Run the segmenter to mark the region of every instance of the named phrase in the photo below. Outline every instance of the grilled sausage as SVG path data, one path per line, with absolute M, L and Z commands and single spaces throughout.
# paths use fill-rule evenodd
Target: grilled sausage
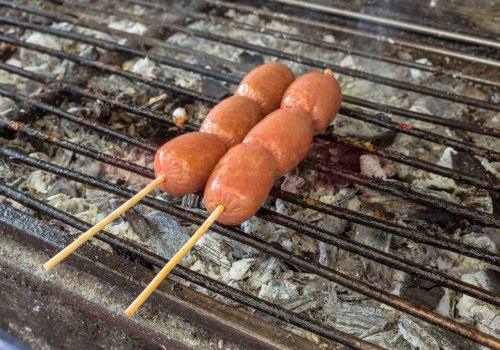
M 272 153 L 276 160 L 278 165 L 278 171 L 277 176 L 282 176 L 298 165 L 305 157 L 308 153 L 312 143 L 313 135 L 313 124 L 309 115 L 303 111 L 298 109 L 292 110 L 279 109 L 266 117 L 251 130 L 242 143 L 253 144 L 257 143 L 263 146 Z
M 281 108 L 286 109 L 301 109 L 311 115 L 313 120 L 315 135 L 323 132 L 334 118 L 339 110 L 341 101 L 341 96 L 340 85 L 334 77 L 332 71 L 328 69 L 323 73 L 317 72 L 312 72 L 304 75 L 296 79 L 288 88 L 285 92 L 281 104 Z
M 245 76 L 237 88 L 235 94 L 237 96 L 245 96 L 255 101 L 260 105 L 262 114 L 266 115 L 279 108 L 283 94 L 289 85 L 294 81 L 295 77 L 292 71 L 287 66 L 277 62 L 271 62 L 262 65 L 254 69 Z
M 184 195 L 189 193 L 193 193 L 203 188 L 211 172 L 226 151 L 226 148 L 222 139 L 215 135 L 207 133 L 197 132 L 193 132 L 179 136 L 164 144 L 157 152 L 155 156 L 154 166 L 156 177 L 164 174 L 165 178 L 161 185 L 162 190 L 172 195 Z
M 230 225 L 239 224 L 251 218 L 264 203 L 273 185 L 277 170 L 277 165 L 274 157 L 266 148 L 258 144 L 243 144 L 235 146 L 227 152 L 217 165 L 207 182 L 204 194 L 204 203 L 209 212 L 213 212 L 219 204 L 226 208 L 217 220 L 219 223 Z
M 200 131 L 210 133 L 219 136 L 225 144 L 228 149 L 240 143 L 247 134 L 262 118 L 259 105 L 255 101 L 243 96 L 231 96 L 218 104 L 207 114 L 200 128 Z

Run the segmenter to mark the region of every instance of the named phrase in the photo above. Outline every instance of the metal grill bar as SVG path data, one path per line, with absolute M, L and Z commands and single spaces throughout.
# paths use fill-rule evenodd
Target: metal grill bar
M 143 116 L 152 120 L 164 123 L 170 126 L 176 126 L 171 120 L 166 119 L 161 115 L 142 108 L 137 107 L 119 102 L 113 99 L 109 99 L 102 96 L 89 93 L 84 89 L 70 83 L 63 81 L 53 81 L 47 76 L 26 70 L 7 64 L 0 62 L 0 69 L 13 73 L 18 75 L 41 83 L 48 84 L 50 83 L 56 89 L 58 89 L 62 92 L 67 92 L 82 97 L 94 100 L 98 100 L 111 106 L 112 107 L 137 115 Z M 198 130 L 197 126 L 186 123 L 183 130 L 190 131 Z
M 101 62 L 88 59 L 81 56 L 71 54 L 58 50 L 52 49 L 35 44 L 28 43 L 8 36 L 0 35 L 0 41 L 8 43 L 12 45 L 23 47 L 32 50 L 43 53 L 62 59 L 66 59 L 84 66 L 92 68 L 105 73 L 118 75 L 135 81 L 161 89 L 188 96 L 194 99 L 214 104 L 218 103 L 218 100 L 204 95 L 194 91 L 186 89 L 164 82 L 156 80 L 150 80 L 138 75 L 126 72 L 122 70 Z
M 172 273 L 186 280 L 226 297 L 279 319 L 345 345 L 358 349 L 382 349 L 382 348 L 338 330 L 321 325 L 307 317 L 287 310 L 281 307 L 241 291 L 181 266 L 177 265 Z M 47 216 L 65 223 L 79 230 L 84 231 L 88 230 L 92 225 L 28 195 L 0 182 L 0 193 L 27 207 L 35 210 Z M 131 242 L 125 241 L 105 231 L 101 231 L 96 237 L 118 251 L 125 252 L 136 260 L 141 261 L 157 268 L 161 268 L 169 261 Z
M 393 182 L 389 183 L 380 180 L 367 178 L 359 174 L 336 168 L 332 168 L 328 165 L 322 164 L 313 164 L 306 161 L 305 164 L 318 171 L 329 174 L 333 174 L 374 189 L 404 198 L 412 200 L 422 204 L 444 210 L 455 215 L 461 215 L 466 217 L 472 221 L 478 222 L 489 226 L 500 227 L 500 220 L 489 214 L 477 211 L 465 206 L 462 206 L 449 201 L 441 200 L 432 196 L 422 194 L 411 190 L 409 186 Z M 101 100 L 106 103 L 108 100 L 102 97 L 85 93 L 87 97 Z M 147 147 L 144 143 L 142 148 Z M 140 140 L 134 141 L 140 143 Z M 149 115 L 145 114 L 146 118 Z M 74 89 L 78 92 L 80 90 Z
M 398 182 L 390 182 L 368 177 L 339 167 L 323 163 L 319 161 L 312 163 L 306 160 L 305 165 L 315 170 L 328 174 L 341 177 L 348 180 L 379 191 L 393 195 L 398 197 L 407 199 L 451 213 L 455 215 L 464 217 L 474 222 L 479 222 L 483 225 L 500 228 L 500 218 L 487 213 L 474 210 L 469 207 L 461 205 L 448 201 L 440 199 L 431 195 L 428 195 L 412 190 L 410 185 Z
M 394 64 L 406 67 L 448 76 L 455 79 L 457 78 L 476 83 L 496 87 L 500 87 L 500 82 L 461 73 L 461 72 L 449 70 L 440 66 L 433 66 L 400 59 L 395 57 L 368 52 L 346 46 L 296 34 L 285 32 L 264 27 L 256 26 L 216 16 L 213 16 L 198 12 L 186 13 L 187 18 L 200 19 L 215 23 L 225 25 L 244 30 L 260 33 L 268 34 L 280 39 L 291 40 L 327 49 L 343 52 L 349 54 L 376 60 Z
M 85 63 L 79 62 L 80 56 L 76 56 L 59 51 L 39 46 L 35 44 L 30 44 L 8 37 L 0 36 L 0 41 L 8 42 L 12 44 L 29 48 L 41 52 L 46 53 L 50 52 L 56 56 L 62 56 L 81 64 L 93 67 L 98 67 L 102 70 L 108 73 L 121 75 L 134 80 L 156 87 L 161 86 L 165 89 L 169 88 L 163 85 L 170 85 L 156 80 L 149 80 L 137 75 L 129 73 L 101 63 L 89 60 Z M 496 185 L 491 184 L 479 179 L 462 174 L 450 172 L 449 169 L 435 164 L 427 163 L 413 157 L 405 156 L 396 156 L 395 151 L 386 152 L 386 157 L 397 161 L 404 161 L 405 164 L 419 168 L 425 164 L 425 170 L 430 171 L 443 176 L 453 176 L 453 178 L 466 183 L 469 183 L 490 189 Z M 467 150 L 468 144 L 457 140 L 451 140 L 448 138 L 439 138 L 438 140 L 430 133 L 426 131 L 413 128 L 413 134 L 424 135 L 429 139 L 440 144 L 444 142 L 460 143 L 464 144 L 463 148 Z M 183 90 L 188 96 L 199 95 L 199 93 L 186 89 L 178 88 L 176 90 Z M 210 98 L 205 96 L 202 100 L 208 100 L 215 105 L 219 100 Z M 492 151 L 479 147 L 474 147 L 482 153 L 488 153 Z M 370 118 L 364 118 L 364 120 L 370 122 L 376 119 Z M 360 116 L 359 112 L 350 112 L 354 115 Z M 343 106 L 343 111 L 347 110 Z M 235 78 L 228 78 L 236 80 Z M 400 129 L 405 130 L 405 128 Z
M 60 109 L 40 101 L 35 101 L 29 97 L 1 88 L 0 89 L 0 95 L 16 101 L 18 103 L 27 107 L 34 108 L 50 113 L 83 126 L 85 126 L 97 131 L 102 134 L 111 136 L 151 152 L 156 152 L 155 147 L 140 141 L 127 134 L 119 132 L 88 119 L 75 116 Z
M 271 0 L 271 2 L 275 2 L 305 9 L 314 10 L 334 15 L 383 25 L 397 28 L 416 33 L 428 35 L 471 44 L 485 46 L 500 49 L 500 43 L 496 41 L 481 37 L 464 34 L 417 24 L 391 19 L 333 7 L 329 7 L 319 4 L 294 0 Z
M 383 114 L 373 115 L 364 112 L 342 107 L 341 106 L 340 113 L 346 116 L 388 129 L 399 132 L 435 143 L 448 146 L 467 153 L 483 157 L 491 161 L 500 161 L 500 152 L 484 148 L 485 147 L 479 147 L 472 143 L 462 141 L 448 137 L 443 136 L 429 131 L 420 129 L 404 123 L 396 123 L 391 121 L 391 118 Z
M 369 73 L 331 64 L 299 55 L 292 54 L 269 48 L 214 34 L 197 30 L 172 23 L 162 22 L 161 26 L 167 29 L 202 38 L 212 41 L 229 45 L 260 53 L 266 55 L 322 69 L 331 69 L 337 73 L 397 88 L 427 95 L 455 102 L 495 111 L 500 111 L 500 106 L 493 103 L 430 88 L 384 77 Z M 116 16 L 119 15 L 123 16 L 124 14 L 118 11 L 111 12 L 107 9 L 101 6 L 96 6 L 88 4 L 70 2 L 76 6 L 93 9 Z M 143 18 L 129 15 L 127 17 L 132 18 L 139 23 L 147 24 Z
M 452 169 L 441 166 L 422 160 L 418 158 L 410 157 L 396 150 L 379 147 L 356 140 L 351 137 L 343 136 L 336 134 L 324 134 L 317 137 L 332 142 L 336 142 L 343 145 L 357 149 L 361 151 L 377 155 L 381 157 L 393 160 L 400 163 L 412 166 L 416 164 L 419 169 L 425 170 L 454 180 L 459 182 L 466 183 L 479 187 L 494 191 L 499 191 L 499 185 L 493 180 L 480 178 L 466 175 L 467 174 L 458 173 Z
M 500 138 L 500 129 L 477 125 L 445 118 L 439 117 L 432 115 L 415 112 L 405 109 L 361 99 L 351 96 L 342 96 L 343 101 L 347 103 L 375 110 L 382 112 L 417 120 L 449 127 L 492 137 Z
M 362 282 L 323 266 L 305 261 L 278 248 L 270 246 L 265 242 L 249 236 L 237 229 L 215 224 L 212 230 L 255 248 L 300 267 L 307 271 L 317 274 L 334 282 L 402 311 L 479 343 L 500 350 L 500 341 L 492 336 L 422 308 L 399 297 L 388 293 Z M 123 197 L 130 197 L 135 193 L 125 188 L 67 169 L 36 159 L 2 147 L 0 150 L 0 154 L 18 162 L 68 178 L 72 180 L 86 184 Z M 173 206 L 162 201 L 148 197 L 140 203 L 196 224 L 201 224 L 204 216 L 199 215 L 177 206 Z
M 262 210 L 258 216 L 271 222 L 288 227 L 311 237 L 349 251 L 399 270 L 422 277 L 443 286 L 468 295 L 500 307 L 500 298 L 493 293 L 455 279 L 440 272 L 422 266 L 418 266 L 408 260 L 383 252 L 331 233 L 308 224 L 304 224 L 293 219 L 268 210 Z M 450 240 L 436 238 L 421 233 L 416 230 L 410 229 L 343 208 L 322 203 L 309 198 L 299 198 L 294 194 L 279 190 L 273 190 L 272 196 L 305 207 L 370 227 L 374 227 L 422 243 L 427 244 L 492 263 L 496 265 L 500 264 L 500 257 L 484 250 L 454 242 Z M 10 121 L 0 117 L 0 125 L 52 144 L 75 152 L 148 178 L 154 179 L 154 172 L 148 168 L 142 167 L 121 159 L 69 142 L 55 139 L 22 123 Z
M 459 59 L 500 68 L 500 60 L 479 57 L 448 49 L 429 45 L 394 37 L 388 37 L 357 29 L 344 27 L 296 16 L 265 10 L 252 6 L 219 0 L 205 0 L 205 3 L 210 4 L 214 6 L 232 9 L 242 12 L 255 14 L 263 18 L 280 20 L 289 23 L 305 25 L 318 29 L 328 30 L 334 32 L 343 33 L 348 35 L 360 37 L 375 41 L 386 43 L 397 47 L 406 48 L 435 53 L 440 55 Z
M 395 107 L 369 101 L 350 96 L 343 96 L 344 102 L 384 112 L 392 113 L 409 118 L 447 126 L 449 127 L 477 133 L 498 138 L 500 138 L 500 130 L 492 128 L 446 119 Z M 65 21 L 80 26 L 101 31 L 108 34 L 115 34 L 125 36 L 131 36 L 145 41 L 154 39 L 118 30 L 111 29 L 101 25 L 93 21 L 91 22 L 82 19 L 78 19 L 52 12 L 28 7 L 23 5 L 13 4 L 3 0 L 0 0 L 0 5 L 8 6 L 26 12 L 61 21 Z M 187 49 L 177 46 L 173 46 L 187 51 L 184 52 L 197 56 L 205 57 L 209 55 L 199 51 Z M 217 61 L 226 64 L 226 61 L 222 58 L 211 55 L 208 59 Z M 440 67 L 417 64 L 413 62 L 408 62 L 412 64 L 436 69 Z M 185 14 L 198 18 L 198 15 L 203 16 L 207 16 L 201 13 Z M 163 42 L 158 40 L 154 40 L 154 45 L 160 46 Z M 304 38 L 305 42 L 311 43 L 312 38 Z M 225 81 L 236 82 L 230 78 L 226 76 Z M 141 51 L 143 55 L 147 56 L 149 52 Z M 461 73 L 454 72 L 450 72 L 453 76 Z M 54 35 L 60 35 L 60 32 L 53 32 Z M 112 45 L 117 45 L 111 42 L 105 42 Z M 229 22 L 233 24 L 237 24 L 240 22 Z M 287 33 L 282 33 L 285 35 L 291 35 Z M 235 63 L 232 60 L 228 63 Z M 90 44 L 95 44 L 95 41 Z M 123 48 L 128 49 L 128 47 Z

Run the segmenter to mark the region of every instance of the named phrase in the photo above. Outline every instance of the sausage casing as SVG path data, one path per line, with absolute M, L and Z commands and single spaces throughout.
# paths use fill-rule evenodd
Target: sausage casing
M 222 141 L 218 136 L 207 133 L 197 132 L 191 132 L 177 137 L 166 143 L 157 151 L 154 162 L 155 176 L 165 175 L 165 180 L 161 185 L 162 190 L 172 195 L 178 196 L 196 192 L 204 186 L 211 172 L 226 151 L 226 147 Z
M 228 149 L 242 142 L 243 139 L 252 128 L 256 124 L 263 118 L 258 103 L 245 96 L 231 96 L 218 104 L 207 114 L 200 128 L 200 131 L 214 134 L 220 137 Z
M 249 72 L 243 79 L 237 88 L 235 94 L 237 96 L 245 96 L 257 102 L 261 108 L 262 115 L 266 115 L 279 108 L 283 94 L 287 88 L 294 80 L 295 76 L 291 69 L 285 65 L 278 62 L 271 62 L 262 65 Z
M 298 165 L 307 155 L 312 144 L 313 134 L 312 120 L 308 114 L 301 110 L 289 110 L 279 109 L 266 117 L 251 130 L 245 138 L 243 143 L 252 144 L 256 143 L 262 145 L 272 153 L 278 164 L 278 176 L 282 176 Z
M 204 202 L 208 212 L 213 212 L 219 204 L 226 207 L 217 220 L 220 223 L 230 225 L 239 224 L 251 218 L 265 202 L 274 183 L 277 164 L 272 154 L 265 148 L 258 144 L 239 144 L 228 151 L 214 169 L 206 185 L 204 195 Z
M 332 71 L 327 69 L 324 73 L 318 72 L 312 72 L 304 75 L 296 79 L 288 88 L 285 92 L 281 104 L 281 108 L 286 109 L 301 109 L 312 116 L 315 134 L 322 134 L 336 115 L 340 107 L 341 99 L 341 92 L 339 83 L 334 77 Z

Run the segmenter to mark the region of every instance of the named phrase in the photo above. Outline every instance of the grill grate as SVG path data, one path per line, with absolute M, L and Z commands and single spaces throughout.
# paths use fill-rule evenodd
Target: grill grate
M 375 287 L 270 245 L 237 229 L 214 225 L 214 231 L 346 287 L 409 314 L 491 348 L 500 348 L 499 340 L 478 330 L 437 314 Z M 333 234 L 328 231 L 263 208 L 258 214 L 259 218 L 278 224 L 337 247 L 391 267 L 423 278 L 499 307 L 500 295 L 448 276 L 443 273 Z M 171 30 L 271 56 L 319 68 L 330 68 L 340 74 L 491 111 L 500 111 L 498 104 L 467 97 L 339 66 L 213 34 L 207 33 L 174 23 L 163 23 L 163 27 Z M 294 204 L 408 238 L 418 242 L 457 253 L 499 266 L 500 256 L 485 250 L 433 235 L 432 232 L 403 226 L 340 207 L 319 202 L 280 190 L 273 190 L 272 196 Z M 175 274 L 187 280 L 246 305 L 322 336 L 355 348 L 376 347 L 360 339 L 334 329 L 181 267 L 176 267 Z M 366 177 L 346 169 L 334 168 L 317 160 L 309 159 L 306 165 L 324 173 L 342 177 L 358 184 L 446 211 L 456 216 L 490 227 L 500 227 L 500 219 L 496 216 L 415 191 L 405 184 L 389 182 Z M 19 19 L 0 16 L 1 24 L 50 34 L 114 51 L 145 57 L 162 64 L 231 83 L 237 83 L 241 76 L 226 73 L 80 34 L 67 32 Z M 157 79 L 148 79 L 106 64 L 61 51 L 26 42 L 1 34 L 0 41 L 74 62 L 107 74 L 115 74 L 139 83 L 169 91 L 181 96 L 213 104 L 218 103 L 217 99 Z M 447 168 L 382 147 L 366 148 L 362 142 L 334 134 L 320 136 L 324 141 L 340 143 L 467 184 L 498 192 L 499 184 L 493 178 L 480 178 L 455 172 Z M 342 115 L 449 147 L 493 161 L 500 159 L 497 151 L 416 128 L 409 129 L 383 116 L 371 114 L 344 106 L 340 109 Z M 34 139 L 38 139 L 148 178 L 153 178 L 153 171 L 129 162 L 44 133 L 27 124 L 0 117 L 0 125 Z M 53 114 L 110 137 L 115 138 L 154 153 L 157 148 L 126 133 L 119 132 L 94 121 L 74 115 L 52 105 L 0 87 L 0 95 L 11 99 L 24 109 L 34 109 Z M 0 62 L 0 69 L 46 84 L 48 88 L 82 98 L 101 101 L 115 108 L 172 126 L 173 124 L 151 110 L 136 107 L 94 94 L 68 82 L 52 82 L 49 77 Z M 85 184 L 122 197 L 130 197 L 134 192 L 123 187 L 33 158 L 2 146 L 0 154 L 5 158 Z M 352 105 L 472 132 L 499 139 L 500 133 L 498 129 L 457 122 L 380 104 L 347 95 L 343 100 Z M 445 68 L 410 64 L 401 60 L 310 40 L 304 37 L 266 29 L 266 33 L 362 56 L 425 70 L 495 87 L 499 82 L 450 71 Z M 81 230 L 85 230 L 90 226 L 74 217 L 4 184 L 0 184 L 0 193 L 24 205 Z M 16 9 L 22 15 L 26 13 L 89 27 L 95 25 L 59 12 L 48 11 L 0 0 L 0 5 Z M 146 198 L 142 204 L 198 225 L 204 220 L 204 216 L 178 206 L 167 205 L 161 200 Z M 151 265 L 159 267 L 166 261 L 107 233 L 102 233 L 98 238 L 144 260 Z M 205 4 L 256 13 L 265 17 L 297 22 L 298 18 L 290 15 L 278 14 L 250 6 L 209 0 Z M 144 23 L 147 19 L 116 11 L 109 2 L 106 6 L 68 1 L 67 3 L 93 13 L 99 12 Z M 259 32 L 259 28 L 199 12 L 184 15 L 192 20 L 200 19 Z M 449 50 L 399 39 L 394 42 L 402 46 L 448 54 Z M 498 61 L 466 55 L 457 51 L 451 51 L 453 57 L 498 67 Z M 300 19 L 300 23 L 332 30 L 346 30 L 312 20 Z M 160 9 L 166 12 L 175 11 L 158 4 L 129 0 L 128 2 Z M 199 51 L 177 48 L 189 54 L 208 56 Z M 105 32 L 116 35 L 119 31 L 99 26 Z M 197 129 L 194 125 L 186 124 L 185 132 Z M 208 58 L 225 64 L 222 59 L 213 56 Z M 363 32 L 370 39 L 370 32 Z

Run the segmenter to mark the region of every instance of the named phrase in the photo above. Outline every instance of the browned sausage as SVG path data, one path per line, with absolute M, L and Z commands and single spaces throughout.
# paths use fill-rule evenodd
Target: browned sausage
M 245 138 L 243 143 L 257 143 L 263 146 L 271 152 L 276 159 L 278 164 L 278 176 L 282 176 L 298 165 L 302 161 L 309 151 L 313 137 L 313 130 L 312 121 L 309 115 L 300 109 L 292 110 L 279 109 L 266 117 L 251 130 Z
M 161 185 L 162 190 L 172 195 L 184 195 L 189 193 L 193 193 L 203 188 L 211 172 L 226 151 L 226 147 L 222 141 L 218 136 L 207 133 L 197 132 L 191 132 L 177 137 L 166 143 L 157 151 L 154 163 L 155 173 L 156 177 L 164 174 L 165 178 Z
M 288 88 L 284 94 L 281 104 L 281 108 L 286 109 L 301 109 L 308 113 L 312 116 L 314 125 L 314 134 L 322 134 L 336 115 L 340 107 L 341 99 L 341 93 L 339 84 L 333 76 L 332 71 L 327 69 L 324 73 L 316 72 L 312 72 L 304 75 L 296 79 Z
M 216 221 L 229 225 L 239 224 L 251 218 L 266 200 L 274 182 L 277 164 L 272 154 L 265 148 L 257 144 L 239 144 L 227 152 L 214 169 L 206 185 L 204 195 L 204 203 L 209 212 L 213 212 L 218 205 L 222 205 L 226 208 Z
M 279 108 L 283 94 L 287 88 L 295 78 L 293 72 L 286 65 L 276 62 L 270 62 L 262 65 L 254 69 L 245 76 L 237 88 L 235 94 L 237 96 L 246 96 L 259 103 L 263 116 Z
M 225 144 L 228 149 L 241 142 L 246 135 L 262 118 L 259 105 L 255 101 L 243 96 L 231 96 L 221 102 L 212 109 L 205 118 L 200 128 L 200 131 L 210 133 L 219 136 Z

